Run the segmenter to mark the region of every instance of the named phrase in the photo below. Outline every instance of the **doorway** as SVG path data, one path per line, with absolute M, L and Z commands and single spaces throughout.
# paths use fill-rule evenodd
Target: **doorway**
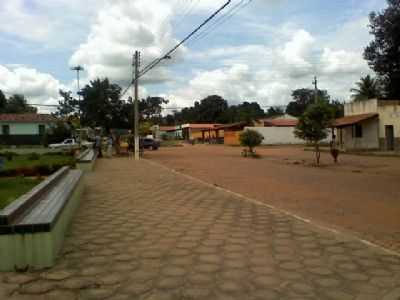
M 391 151 L 395 150 L 394 149 L 394 129 L 393 125 L 387 125 L 385 126 L 386 144 L 386 150 Z

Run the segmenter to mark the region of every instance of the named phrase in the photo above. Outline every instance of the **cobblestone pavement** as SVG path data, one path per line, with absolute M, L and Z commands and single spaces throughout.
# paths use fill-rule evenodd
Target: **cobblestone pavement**
M 46 271 L 17 274 L 13 273 L 0 274 L 0 299 L 142 299 L 151 300 L 178 299 L 236 299 L 240 300 L 295 299 L 369 300 L 373 299 L 400 300 L 400 258 L 366 245 L 355 239 L 325 231 L 262 205 L 246 201 L 232 194 L 201 183 L 145 161 L 136 162 L 122 158 L 109 160 L 104 159 L 98 162 L 96 172 L 87 176 L 87 186 L 81 207 L 74 220 L 56 267 Z

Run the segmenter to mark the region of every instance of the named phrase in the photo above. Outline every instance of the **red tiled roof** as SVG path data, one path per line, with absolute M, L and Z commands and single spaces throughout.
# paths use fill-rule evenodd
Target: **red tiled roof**
M 297 126 L 298 122 L 298 120 L 296 119 L 266 119 L 264 120 L 263 120 L 265 128 L 266 127 L 293 127 Z
M 219 126 L 221 124 L 188 124 L 189 126 L 189 128 L 194 129 L 212 129 Z
M 334 125 L 336 127 L 343 127 L 353 125 L 366 120 L 377 117 L 379 115 L 376 113 L 368 113 L 364 114 L 354 115 L 342 117 L 335 120 Z
M 49 114 L 38 114 L 31 113 L 27 114 L 0 114 L 0 122 L 7 122 L 26 123 L 48 123 L 56 121 L 55 117 Z
M 159 129 L 161 131 L 167 132 L 170 131 L 174 131 L 176 130 L 175 126 L 160 126 Z

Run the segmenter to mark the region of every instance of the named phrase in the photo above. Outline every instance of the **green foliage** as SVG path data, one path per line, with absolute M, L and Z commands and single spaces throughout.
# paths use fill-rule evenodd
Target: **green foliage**
M 161 97 L 147 97 L 146 99 L 142 99 L 139 103 L 140 118 L 146 120 L 152 121 L 155 123 L 159 123 L 161 119 L 162 107 L 163 104 L 167 104 L 170 102 L 169 101 Z
M 8 100 L 2 91 L 0 89 L 0 113 L 18 113 L 16 114 L 25 113 L 36 113 L 37 109 L 27 104 L 27 102 L 26 98 L 22 95 L 16 95 L 18 94 L 12 95 Z
M 264 138 L 258 131 L 248 129 L 246 130 L 240 134 L 239 139 L 241 145 L 249 148 L 250 152 L 253 152 L 253 149 L 261 144 L 264 139 Z
M 4 113 L 6 109 L 7 103 L 7 99 L 3 92 L 0 89 L 0 113 Z
M 306 110 L 309 105 L 315 102 L 315 93 L 313 89 L 302 88 L 293 91 L 292 94 L 293 101 L 289 103 L 286 109 L 286 113 L 293 116 L 300 117 Z M 318 90 L 317 99 L 321 101 L 329 102 L 330 97 L 326 90 Z
M 72 126 L 69 124 L 59 120 L 59 121 L 56 122 L 56 124 L 47 130 L 45 135 L 44 135 L 42 143 L 45 145 L 48 144 L 48 141 L 51 140 L 53 144 L 53 142 L 60 142 L 66 139 L 71 137 L 72 133 Z
M 267 111 L 265 116 L 266 118 L 277 117 L 281 116 L 285 114 L 284 110 L 279 107 L 269 107 Z
M 319 147 L 319 143 L 324 139 L 328 137 L 328 130 L 331 126 L 333 121 L 334 113 L 331 106 L 327 102 L 323 101 L 318 101 L 316 104 L 312 104 L 308 107 L 303 115 L 299 118 L 299 122 L 295 130 L 295 135 L 311 144 L 313 144 L 315 148 L 316 158 L 316 164 L 319 165 L 320 153 Z
M 78 101 L 72 97 L 72 92 L 70 91 L 66 91 L 60 90 L 59 93 L 61 97 L 60 101 L 59 99 L 59 104 L 56 111 L 55 116 L 66 119 L 72 116 L 77 116 L 78 114 L 79 109 L 78 105 Z
M 246 102 L 236 105 L 229 106 L 227 101 L 218 95 L 213 95 L 207 97 L 199 102 L 197 100 L 192 107 L 187 107 L 178 112 L 176 112 L 172 115 L 168 115 L 164 120 L 164 124 L 172 125 L 182 123 L 224 123 L 245 122 L 249 123 L 265 116 L 265 113 L 258 103 L 254 102 Z
M 362 101 L 370 99 L 378 98 L 382 97 L 381 87 L 377 79 L 373 78 L 369 75 L 362 77 L 361 76 L 360 81 L 359 80 L 356 84 L 357 88 L 353 88 L 351 89 L 352 95 L 353 100 L 357 102 L 358 101 Z
M 95 127 L 100 126 L 106 129 L 107 133 L 112 128 L 129 128 L 129 122 L 133 105 L 129 105 L 120 100 L 121 87 L 116 84 L 111 84 L 107 78 L 105 79 L 97 79 L 92 81 L 82 89 L 81 93 L 83 98 L 79 103 L 81 111 L 82 121 L 81 119 L 82 125 L 86 126 Z
M 0 155 L 0 156 L 5 157 L 8 161 L 12 161 L 15 156 L 18 156 L 18 153 L 13 152 L 9 151 L 4 151 L 6 152 L 2 152 Z
M 75 166 L 75 160 L 73 156 L 64 155 L 46 154 L 40 155 L 38 159 L 32 160 L 30 159 L 32 154 L 28 154 L 24 155 L 20 154 L 22 155 L 14 156 L 13 161 L 7 161 L 5 164 L 5 169 L 0 172 L 0 176 L 15 176 L 17 175 L 34 176 L 38 174 L 44 175 L 48 175 L 59 168 L 66 165 L 73 167 Z M 38 169 L 40 166 L 47 170 L 44 174 L 40 173 Z
M 364 57 L 368 62 L 369 65 L 378 75 L 383 84 L 385 96 L 390 99 L 396 99 L 400 98 L 400 50 L 399 52 L 400 46 L 400 0 L 387 0 L 388 5 L 386 9 L 380 12 L 372 12 L 370 15 L 370 33 L 375 37 L 364 50 Z
M 27 156 L 28 160 L 29 160 L 33 161 L 38 160 L 40 159 L 40 155 L 36 153 L 33 152 L 33 153 L 28 154 Z
M 333 114 L 334 118 L 340 118 L 344 116 L 344 102 L 342 102 L 338 100 L 332 100 L 331 102 L 330 100 L 330 105 L 333 111 Z

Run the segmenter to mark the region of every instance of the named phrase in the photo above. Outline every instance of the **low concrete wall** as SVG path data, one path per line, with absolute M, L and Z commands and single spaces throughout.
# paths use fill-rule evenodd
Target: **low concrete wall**
M 76 210 L 80 203 L 80 199 L 83 192 L 84 185 L 83 176 L 81 176 L 78 182 L 75 186 L 66 203 L 62 208 L 54 223 L 49 231 L 44 230 L 43 232 L 22 233 L 14 232 L 7 234 L 0 234 L 0 271 L 13 271 L 24 270 L 28 268 L 33 269 L 40 269 L 52 267 L 55 264 L 57 256 L 62 246 L 66 232 L 69 226 L 71 220 Z M 79 172 L 75 170 L 74 172 Z
M 294 127 L 246 127 L 245 129 L 253 130 L 259 132 L 264 138 L 263 145 L 270 145 L 291 144 L 307 144 L 304 140 L 295 137 L 294 132 Z

